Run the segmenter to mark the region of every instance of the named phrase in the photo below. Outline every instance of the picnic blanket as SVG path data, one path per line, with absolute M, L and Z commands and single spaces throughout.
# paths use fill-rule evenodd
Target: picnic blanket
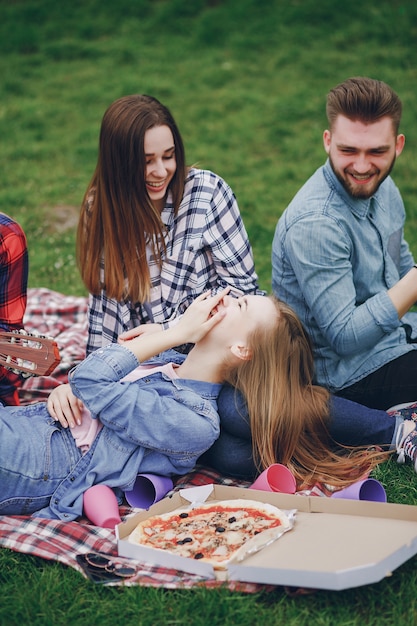
M 68 296 L 46 289 L 41 288 L 28 290 L 28 303 L 25 318 L 25 329 L 34 330 L 54 338 L 58 344 L 62 360 L 50 376 L 29 378 L 24 382 L 20 395 L 22 404 L 45 400 L 53 388 L 67 380 L 68 371 L 84 358 L 87 333 L 87 298 Z M 0 516 L 0 546 L 16 551 L 60 562 L 77 570 L 85 576 L 76 559 L 76 555 L 91 552 L 102 552 L 117 557 L 117 545 L 114 530 L 96 527 L 85 518 L 70 522 L 25 516 Z M 134 577 L 107 584 L 116 585 L 135 585 L 170 588 L 191 588 L 201 586 L 209 587 L 226 586 L 230 589 L 251 593 L 274 588 L 270 585 L 234 582 L 222 582 L 171 569 L 151 566 L 147 564 L 134 562 L 138 568 Z M 185 488 L 213 483 L 231 486 L 248 487 L 249 483 L 224 476 L 209 468 L 198 465 L 194 471 L 176 480 L 174 491 Z M 330 495 L 318 485 L 307 495 Z M 122 519 L 134 511 L 127 506 L 121 506 L 120 511 Z M 117 558 L 120 562 L 132 563 L 127 559 Z
M 75 559 L 77 555 L 89 552 L 102 552 L 114 557 L 117 556 L 117 545 L 114 530 L 93 526 L 86 518 L 81 518 L 77 521 L 68 522 L 25 516 L 0 516 L 0 546 L 16 551 L 33 555 L 49 560 L 58 561 L 77 570 L 84 576 L 84 572 Z M 197 586 L 216 587 L 225 583 L 172 569 L 154 566 L 134 561 L 137 568 L 136 574 L 131 578 L 109 583 L 107 585 L 135 585 L 173 589 L 180 588 L 192 588 Z M 216 483 L 234 486 L 246 486 L 242 483 L 222 477 L 214 471 L 201 467 L 177 482 L 176 489 L 211 483 Z M 268 587 L 264 585 L 230 582 L 226 585 L 232 590 L 237 589 L 241 591 L 251 593 Z M 122 519 L 134 511 L 130 508 L 123 505 L 120 509 Z M 130 559 L 117 557 L 118 562 L 131 563 Z
M 114 530 L 102 528 L 93 525 L 85 518 L 70 522 L 25 516 L 0 516 L 0 546 L 16 551 L 40 557 L 47 560 L 58 561 L 77 570 L 85 577 L 85 573 L 76 560 L 76 555 L 90 552 L 101 552 L 113 557 L 117 556 L 117 545 Z M 270 585 L 232 581 L 223 582 L 176 570 L 133 561 L 137 569 L 136 574 L 131 578 L 109 583 L 107 585 L 135 585 L 151 587 L 163 587 L 169 589 L 186 589 L 203 586 L 212 588 L 226 585 L 228 589 L 248 593 L 253 593 L 261 591 L 270 591 L 276 587 Z M 250 483 L 223 476 L 208 467 L 198 466 L 193 472 L 177 479 L 173 491 L 193 486 L 198 486 L 212 483 L 238 487 L 248 487 Z M 135 511 L 127 506 L 120 506 L 122 520 Z M 317 487 L 309 491 L 309 495 L 322 496 L 326 494 Z M 130 559 L 117 557 L 117 561 L 128 564 L 133 563 Z M 304 491 L 298 493 L 304 496 Z
M 44 288 L 30 288 L 28 292 L 27 306 L 24 318 L 24 327 L 28 332 L 35 331 L 53 338 L 57 342 L 61 358 L 61 362 L 49 376 L 32 377 L 25 380 L 19 392 L 20 403 L 25 404 L 46 400 L 52 390 L 60 384 L 67 382 L 67 376 L 70 369 L 84 359 L 86 352 L 88 298 L 80 296 L 69 296 Z

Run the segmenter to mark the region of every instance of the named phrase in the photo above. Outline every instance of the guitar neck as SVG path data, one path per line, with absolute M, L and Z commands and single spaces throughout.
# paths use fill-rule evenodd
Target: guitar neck
M 0 365 L 16 373 L 26 376 L 36 376 L 49 375 L 55 368 L 61 360 L 57 343 L 53 339 L 20 331 L 16 332 L 0 331 Z

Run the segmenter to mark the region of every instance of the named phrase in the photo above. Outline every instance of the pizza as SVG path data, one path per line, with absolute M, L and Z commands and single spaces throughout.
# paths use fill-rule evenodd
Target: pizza
M 228 501 L 214 501 L 198 505 L 190 505 L 168 513 L 152 516 L 139 523 L 129 536 L 129 541 L 135 544 L 169 552 L 187 558 L 206 561 L 221 569 L 235 557 L 237 553 L 248 541 L 267 530 L 280 527 L 284 531 L 289 529 L 290 522 L 286 514 L 273 505 L 244 499 L 237 499 Z

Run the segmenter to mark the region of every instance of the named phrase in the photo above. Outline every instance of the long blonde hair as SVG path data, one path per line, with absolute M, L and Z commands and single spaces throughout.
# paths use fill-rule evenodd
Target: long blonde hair
M 252 358 L 236 367 L 228 374 L 227 381 L 242 392 L 246 400 L 250 420 L 253 448 L 253 457 L 260 471 L 275 462 L 283 463 L 293 472 L 299 486 L 307 487 L 319 482 L 340 486 L 351 483 L 360 478 L 377 464 L 386 459 L 386 454 L 374 449 L 341 447 L 335 452 L 335 443 L 330 437 L 327 426 L 329 418 L 329 392 L 313 383 L 314 365 L 310 340 L 297 316 L 289 306 L 271 296 L 277 311 L 275 323 L 256 330 L 249 339 Z
M 90 293 L 98 294 L 103 288 L 109 298 L 120 300 L 128 298 L 134 302 L 148 300 L 151 285 L 146 252 L 147 243 L 152 247 L 154 255 L 160 265 L 165 247 L 165 228 L 158 210 L 153 206 L 145 187 L 146 161 L 144 147 L 145 132 L 153 127 L 167 125 L 172 133 L 175 147 L 176 171 L 170 184 L 175 215 L 183 196 L 186 173 L 184 148 L 181 136 L 170 111 L 155 98 L 145 95 L 133 95 L 120 98 L 111 104 L 103 116 L 100 133 L 98 162 L 82 203 L 77 234 L 77 261 L 83 281 Z

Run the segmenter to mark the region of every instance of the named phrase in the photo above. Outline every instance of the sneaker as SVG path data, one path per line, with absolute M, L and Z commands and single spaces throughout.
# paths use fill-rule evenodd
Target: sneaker
M 403 419 L 412 420 L 417 423 L 417 402 L 409 402 L 394 406 L 387 410 L 387 413 L 394 416 L 399 416 L 403 418 Z
M 416 472 L 417 472 L 417 431 L 415 427 L 410 431 L 409 426 L 411 423 L 403 422 L 399 427 L 397 436 L 396 449 L 398 456 L 397 463 L 405 463 L 406 459 L 411 461 Z

